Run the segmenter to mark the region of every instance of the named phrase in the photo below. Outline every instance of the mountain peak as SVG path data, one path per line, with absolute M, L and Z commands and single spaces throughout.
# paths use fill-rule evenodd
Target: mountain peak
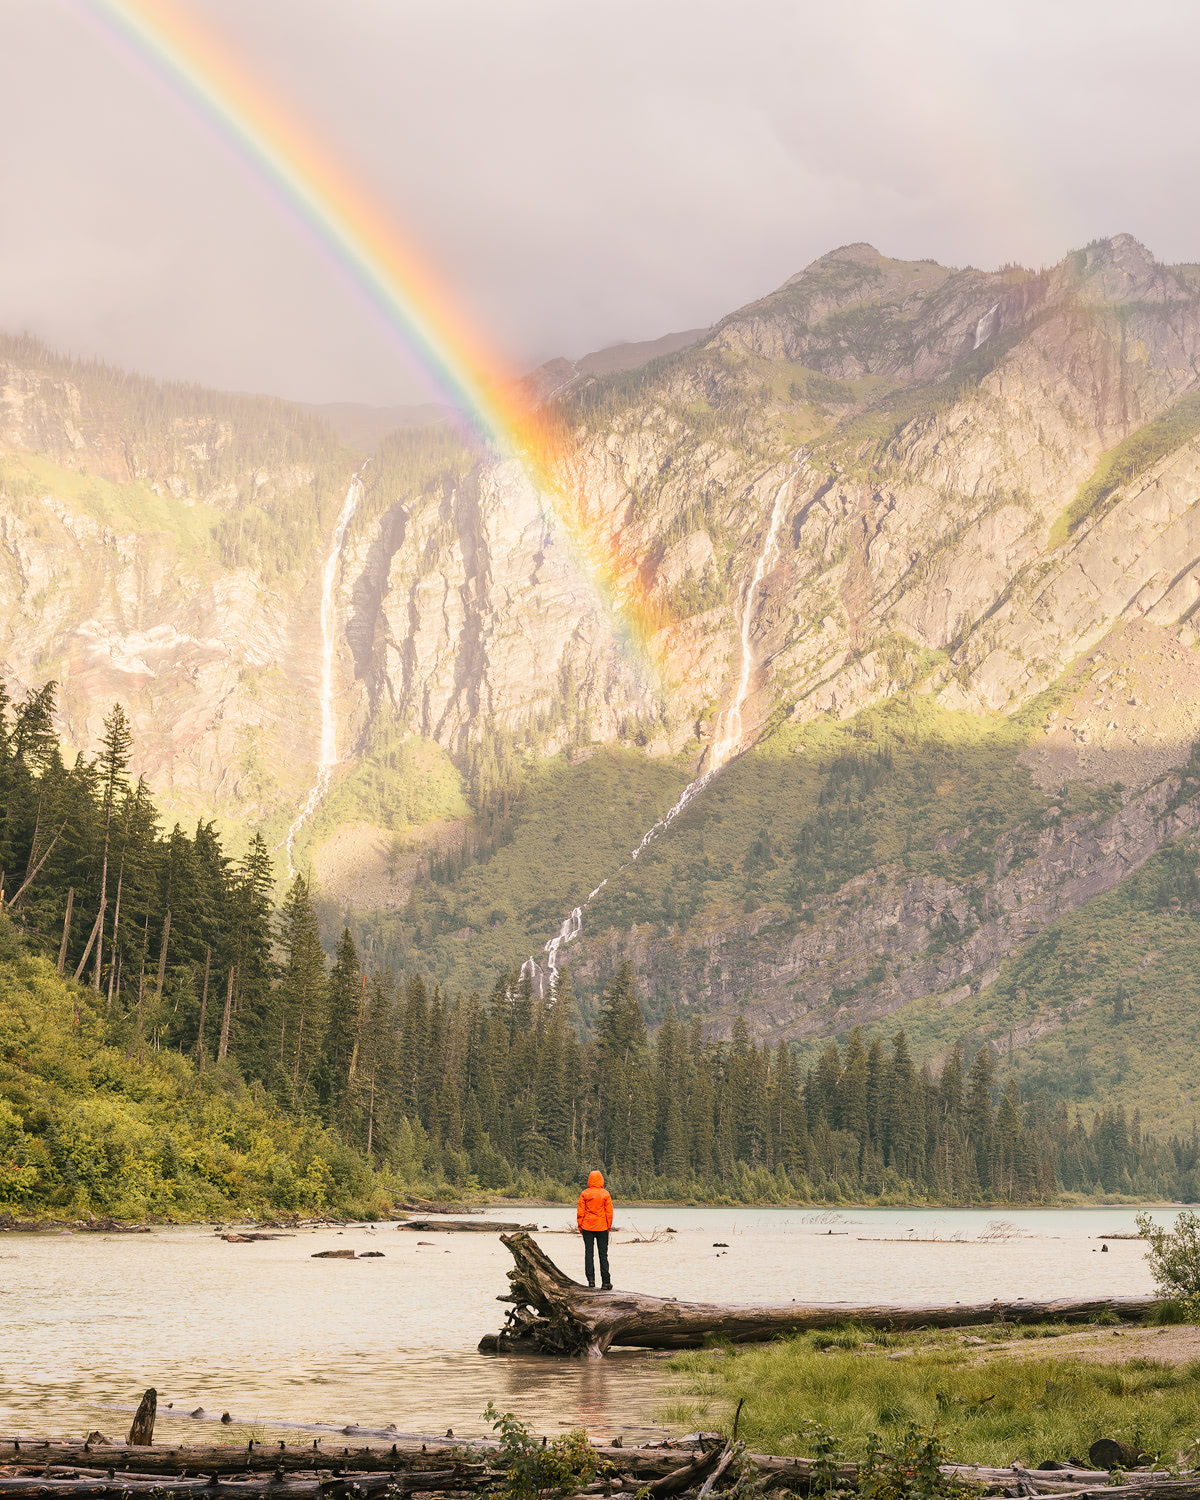
M 1090 300 L 1105 302 L 1144 300 L 1162 300 L 1166 294 L 1162 270 L 1149 249 L 1132 234 L 1123 233 L 1095 241 L 1067 259 L 1068 270 L 1079 276 L 1081 293 Z
M 832 261 L 850 261 L 865 264 L 872 264 L 885 258 L 877 248 L 867 242 L 854 242 L 837 248 L 821 257 L 815 264 Z

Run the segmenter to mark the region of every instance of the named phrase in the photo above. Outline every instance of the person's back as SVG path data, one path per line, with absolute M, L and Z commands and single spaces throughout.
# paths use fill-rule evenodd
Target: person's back
M 602 1173 L 596 1169 L 590 1173 L 587 1185 L 579 1197 L 577 1208 L 577 1223 L 584 1240 L 585 1250 L 585 1270 L 588 1286 L 595 1287 L 594 1251 L 599 1250 L 602 1291 L 612 1289 L 608 1258 L 608 1240 L 613 1218 L 613 1205 L 611 1195 L 605 1187 Z

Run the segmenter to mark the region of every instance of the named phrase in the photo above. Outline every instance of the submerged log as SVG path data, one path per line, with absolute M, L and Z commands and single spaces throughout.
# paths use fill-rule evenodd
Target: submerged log
M 422 1232 L 453 1232 L 457 1233 L 470 1232 L 497 1234 L 506 1231 L 525 1231 L 536 1229 L 536 1225 L 478 1219 L 461 1219 L 452 1221 L 421 1218 L 410 1218 L 396 1227 L 401 1230 L 410 1230 Z
M 833 1327 L 848 1322 L 896 1330 L 960 1327 L 992 1323 L 1085 1322 L 1113 1313 L 1129 1319 L 1141 1317 L 1158 1304 L 1155 1297 L 965 1303 L 928 1306 L 855 1305 L 847 1303 L 762 1305 L 693 1303 L 621 1291 L 603 1292 L 580 1284 L 563 1273 L 526 1232 L 500 1236 L 516 1262 L 508 1274 L 511 1292 L 498 1300 L 513 1303 L 500 1334 L 482 1339 L 481 1352 L 533 1351 L 551 1354 L 601 1356 L 613 1345 L 660 1349 L 696 1348 L 715 1337 L 737 1343 L 767 1342 L 783 1334 Z

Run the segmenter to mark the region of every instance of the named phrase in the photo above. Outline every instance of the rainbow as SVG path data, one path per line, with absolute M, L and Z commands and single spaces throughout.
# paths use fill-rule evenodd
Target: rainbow
M 528 403 L 514 374 L 461 315 L 450 292 L 421 253 L 347 167 L 221 38 L 175 0 L 76 0 L 217 128 L 255 173 L 335 257 L 444 394 L 496 456 L 518 461 L 538 492 L 572 558 L 591 583 L 617 631 L 657 674 L 661 666 L 653 639 L 664 622 L 639 586 L 636 560 L 621 556 L 589 514 L 567 447 L 551 421 Z

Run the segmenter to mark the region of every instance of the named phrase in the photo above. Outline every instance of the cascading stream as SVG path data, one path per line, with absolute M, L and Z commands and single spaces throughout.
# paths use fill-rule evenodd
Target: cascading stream
M 751 635 L 760 588 L 777 547 L 788 491 L 803 465 L 804 449 L 796 453 L 797 468 L 778 486 L 774 496 L 766 535 L 744 596 L 741 615 L 741 671 L 733 702 L 719 720 L 705 771 L 688 784 L 670 810 L 649 829 L 616 874 L 623 872 L 656 840 L 740 751 L 744 732 L 742 712 L 749 694 L 755 662 L 751 647 Z M 608 883 L 607 877 L 565 918 L 557 932 L 545 945 L 545 969 L 531 956 L 522 967 L 521 974 L 539 985 L 544 971 L 552 990 L 558 970 L 557 953 L 582 933 L 584 913 Z
M 330 550 L 323 565 L 320 616 L 322 650 L 319 695 L 321 718 L 321 737 L 317 779 L 311 788 L 296 818 L 289 827 L 285 841 L 289 879 L 296 875 L 293 859 L 295 839 L 300 829 L 316 810 L 327 793 L 333 769 L 338 763 L 337 740 L 337 722 L 334 692 L 334 671 L 337 639 L 336 628 L 336 588 L 346 532 L 364 494 L 360 468 L 352 478 L 335 526 Z

